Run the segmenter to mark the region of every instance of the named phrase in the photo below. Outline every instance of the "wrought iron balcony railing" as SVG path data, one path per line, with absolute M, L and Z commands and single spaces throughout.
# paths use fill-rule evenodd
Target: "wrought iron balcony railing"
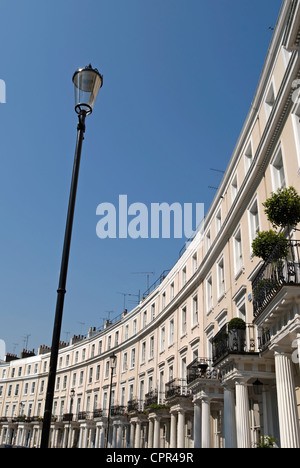
M 169 399 L 173 397 L 183 396 L 187 396 L 188 395 L 187 384 L 187 380 L 183 379 L 174 378 L 165 385 L 165 399 Z
M 196 357 L 187 367 L 187 384 L 189 384 L 197 379 L 214 379 L 214 380 L 218 379 L 218 372 L 212 366 L 212 360 L 210 359 Z
M 111 416 L 120 416 L 125 415 L 126 411 L 126 406 L 116 405 L 118 406 L 112 406 L 111 411 Z
M 153 404 L 157 404 L 158 402 L 158 390 L 153 390 L 145 394 L 145 405 L 146 407 L 151 405 Z
M 244 354 L 258 354 L 257 344 L 256 329 L 255 325 L 251 324 L 245 324 L 245 329 L 234 329 L 230 328 L 228 322 L 215 336 L 212 341 L 213 357 L 213 363 L 214 365 L 222 359 L 231 354 L 243 355 Z
M 293 286 L 296 285 L 300 285 L 300 241 L 290 241 L 288 244 L 288 250 L 289 252 L 287 258 L 279 258 L 280 246 L 276 247 L 268 259 L 259 271 L 252 283 L 253 301 L 253 310 L 255 318 L 259 316 L 281 289 L 285 285 Z

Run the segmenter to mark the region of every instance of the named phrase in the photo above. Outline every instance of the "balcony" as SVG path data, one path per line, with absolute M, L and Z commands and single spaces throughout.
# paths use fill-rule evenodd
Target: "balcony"
M 158 402 L 158 392 L 157 390 L 153 390 L 149 392 L 145 395 L 145 407 L 147 407 L 151 405 L 159 403 Z
M 228 322 L 215 336 L 212 341 L 213 357 L 213 364 L 214 366 L 226 357 L 233 354 L 234 355 L 258 354 L 257 349 L 256 327 L 252 324 L 245 324 L 245 329 L 232 328 Z
M 187 385 L 187 381 L 184 379 L 179 379 L 175 378 L 165 384 L 165 396 L 166 400 L 171 399 L 169 398 L 179 397 L 181 396 L 186 397 L 188 394 Z
M 214 380 L 218 379 L 218 371 L 212 368 L 212 360 L 210 359 L 196 357 L 187 367 L 187 384 L 191 383 L 198 379 Z
M 111 416 L 122 416 L 126 414 L 126 406 L 116 405 L 117 406 L 112 406 L 111 411 Z
M 289 251 L 288 258 L 278 259 L 278 253 L 279 247 L 274 250 L 268 259 L 261 268 L 252 283 L 253 299 L 253 309 L 254 317 L 256 318 L 261 315 L 266 308 L 284 286 L 294 287 L 295 286 L 300 286 L 300 241 L 292 241 L 288 243 Z

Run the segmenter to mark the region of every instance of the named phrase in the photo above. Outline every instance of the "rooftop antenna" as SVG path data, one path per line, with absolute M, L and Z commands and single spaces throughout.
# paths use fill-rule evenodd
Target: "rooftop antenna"
M 78 322 L 81 326 L 81 333 L 80 333 L 82 336 L 82 327 L 86 324 L 83 322 L 78 321 Z
M 216 172 L 223 173 L 224 175 L 225 172 L 226 171 L 212 168 L 209 170 Z
M 29 337 L 32 335 L 28 334 L 25 334 L 23 338 L 24 338 L 23 345 L 24 349 L 27 350 L 28 348 Z
M 66 342 L 68 342 L 68 338 L 70 334 L 70 332 L 68 331 L 64 331 L 64 332 L 66 336 L 65 340 L 66 338 Z
M 154 275 L 156 273 L 154 272 L 133 272 L 130 274 L 138 274 L 147 276 L 147 290 L 149 290 L 149 279 L 150 275 Z

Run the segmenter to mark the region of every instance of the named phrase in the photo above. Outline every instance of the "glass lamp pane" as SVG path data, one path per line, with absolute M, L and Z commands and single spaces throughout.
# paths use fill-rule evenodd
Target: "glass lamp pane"
M 99 90 L 102 85 L 102 76 L 95 70 L 91 68 L 88 68 L 79 70 L 74 74 L 73 78 L 75 94 L 75 108 L 80 108 L 88 113 L 92 112 L 93 107 Z

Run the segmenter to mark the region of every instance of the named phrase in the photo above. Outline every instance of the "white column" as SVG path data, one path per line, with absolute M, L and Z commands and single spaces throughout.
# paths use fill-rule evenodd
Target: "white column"
M 117 446 L 117 436 L 118 424 L 114 423 L 113 426 L 113 431 L 112 444 L 112 448 L 116 448 Z
M 234 390 L 228 386 L 224 386 L 224 422 L 225 444 L 225 448 L 237 448 L 236 424 L 235 407 Z
M 244 380 L 240 380 L 236 382 L 236 418 L 237 438 L 237 442 L 238 448 L 251 448 L 250 416 L 249 401 L 247 384 Z
M 135 440 L 135 448 L 140 448 L 141 431 L 141 421 L 137 420 L 136 423 Z
M 171 415 L 170 434 L 170 448 L 176 448 L 177 446 L 177 417 L 175 412 L 172 412 Z
M 185 448 L 185 414 L 183 410 L 179 410 L 178 413 L 177 435 L 177 448 Z
M 154 423 L 152 418 L 150 418 L 149 421 L 148 438 L 148 448 L 152 448 L 153 446 L 153 437 Z
M 124 428 L 123 424 L 120 424 L 119 426 L 118 435 L 117 444 L 117 448 L 122 448 L 122 444 L 123 432 L 123 426 Z
M 209 398 L 203 396 L 202 401 L 202 428 L 201 426 L 202 434 L 202 448 L 206 449 L 211 448 L 211 431 L 210 410 L 210 402 Z
M 297 410 L 297 406 L 295 390 L 295 385 L 291 360 L 288 354 L 281 350 L 275 350 L 275 362 L 276 382 L 278 406 L 279 425 L 280 431 L 281 448 L 300 448 L 299 424 Z
M 157 416 L 155 416 L 154 423 L 154 433 L 153 444 L 153 448 L 159 448 L 160 446 L 160 418 Z
M 100 429 L 100 448 L 104 448 L 105 444 L 106 427 L 106 426 L 107 425 L 102 423 L 102 425 Z
M 194 402 L 194 448 L 201 448 L 201 423 L 202 425 L 201 418 L 201 401 L 198 400 Z
M 130 425 L 130 448 L 134 448 L 135 436 L 135 426 L 134 422 L 131 422 Z

